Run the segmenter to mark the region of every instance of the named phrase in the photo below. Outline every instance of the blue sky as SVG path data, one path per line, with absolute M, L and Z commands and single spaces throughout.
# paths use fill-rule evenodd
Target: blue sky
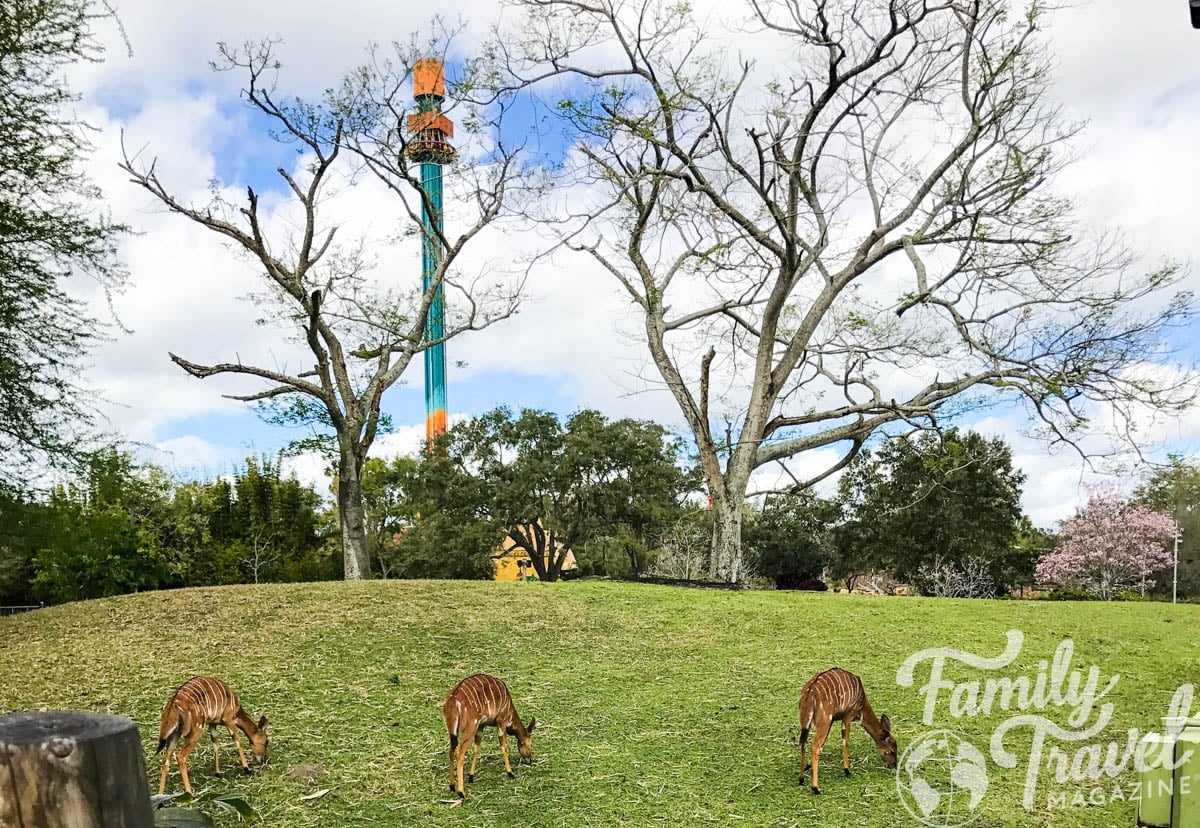
M 113 425 L 134 440 L 159 450 L 148 454 L 186 473 L 222 471 L 248 453 L 274 452 L 294 436 L 219 395 L 256 390 L 254 384 L 191 379 L 167 361 L 167 350 L 203 362 L 239 357 L 285 360 L 294 355 L 253 323 L 256 308 L 238 298 L 254 285 L 254 272 L 204 232 L 162 212 L 115 169 L 121 140 L 160 158 L 160 172 L 175 190 L 200 200 L 211 178 L 265 192 L 281 190 L 275 166 L 291 164 L 294 152 L 266 137 L 263 120 L 236 98 L 240 77 L 208 71 L 217 41 L 280 36 L 286 90 L 312 96 L 364 58 L 364 45 L 384 32 L 404 33 L 423 26 L 425 9 L 369 0 L 344 0 L 334 21 L 328 7 L 304 0 L 167 4 L 157 0 L 120 0 L 118 7 L 134 53 L 129 58 L 112 31 L 107 62 L 81 70 L 77 79 L 84 114 L 104 128 L 89 170 L 105 191 L 114 214 L 140 230 L 123 248 L 133 282 L 114 307 L 133 332 L 98 352 L 92 378 L 110 401 Z M 1079 146 L 1085 154 L 1063 182 L 1078 198 L 1081 215 L 1095 227 L 1120 227 L 1152 258 L 1193 259 L 1194 220 L 1200 213 L 1200 156 L 1194 149 L 1200 131 L 1200 32 L 1191 32 L 1181 0 L 1141 4 L 1138 25 L 1131 27 L 1127 1 L 1098 0 L 1057 15 L 1049 31 L 1058 60 L 1056 94 L 1072 117 L 1090 122 Z M 618 334 L 636 323 L 611 281 L 573 261 L 559 261 L 531 284 L 532 300 L 515 320 L 447 346 L 451 416 L 475 415 L 501 404 L 566 412 L 593 406 L 612 416 L 651 417 L 678 428 L 680 419 L 669 397 L 638 376 L 649 371 L 638 346 Z M 1053 453 L 1020 435 L 1027 425 L 1020 406 L 1004 405 L 963 419 L 1010 440 L 1027 475 L 1026 508 L 1043 525 L 1069 514 L 1090 475 L 1070 453 Z M 412 451 L 423 434 L 424 412 L 420 360 L 415 360 L 404 382 L 384 396 L 384 409 L 397 424 L 397 434 L 381 441 L 381 452 Z M 1200 447 L 1200 417 L 1191 415 L 1154 433 L 1158 444 L 1191 455 Z M 499 13 L 499 5 L 481 0 L 454 0 L 442 10 L 451 18 L 461 14 L 476 28 Z M 380 202 L 365 198 L 346 218 L 379 229 Z M 419 256 L 388 264 L 398 279 L 420 280 Z M 497 256 L 520 255 L 520 242 L 504 236 L 489 243 Z M 321 464 L 312 457 L 294 460 L 298 473 L 317 480 Z M 1185 359 L 1200 355 L 1189 332 L 1177 340 Z M 562 139 L 549 129 L 539 149 L 560 152 Z

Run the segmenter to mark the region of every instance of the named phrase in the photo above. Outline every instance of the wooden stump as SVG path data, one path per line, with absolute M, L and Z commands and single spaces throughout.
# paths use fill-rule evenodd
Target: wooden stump
M 135 723 L 125 717 L 75 712 L 20 713 L 0 718 L 0 827 L 9 828 L 151 828 L 153 820 L 141 743 Z

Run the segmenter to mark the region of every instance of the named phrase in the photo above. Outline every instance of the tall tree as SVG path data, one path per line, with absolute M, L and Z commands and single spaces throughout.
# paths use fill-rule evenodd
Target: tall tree
M 316 531 L 320 498 L 316 491 L 300 482 L 294 474 L 284 475 L 280 459 L 250 457 L 235 474 L 232 519 L 236 532 L 235 542 L 244 579 L 252 582 L 314 580 L 328 578 L 332 575 L 321 559 L 321 541 Z
M 779 589 L 796 589 L 809 578 L 820 578 L 833 553 L 833 527 L 841 511 L 837 503 L 818 497 L 810 491 L 790 491 L 782 493 L 766 495 L 761 510 L 746 528 L 746 543 L 750 550 L 751 568 L 761 576 L 770 578 Z
M 501 408 L 453 427 L 446 437 L 447 460 L 480 483 L 479 508 L 517 547 L 527 552 L 541 581 L 557 581 L 568 553 L 594 537 L 610 534 L 618 524 L 649 537 L 660 522 L 669 521 L 694 487 L 694 479 L 677 464 L 681 444 L 656 423 L 626 419 L 610 421 L 594 409 L 578 412 L 563 423 L 551 412 L 524 410 L 515 418 L 509 409 Z
M 14 604 L 27 605 L 35 600 L 32 588 L 32 580 L 34 576 L 34 559 L 38 549 L 43 547 L 51 524 L 45 504 L 33 498 L 30 493 L 17 491 L 0 487 L 0 604 Z
M 840 576 L 877 568 L 887 569 L 899 580 L 909 580 L 924 566 L 963 566 L 970 560 L 981 560 L 997 587 L 1006 588 L 1028 576 L 1034 562 L 1016 543 L 1021 521 L 1020 497 L 1025 475 L 1013 467 L 1011 450 L 1001 438 L 988 439 L 977 433 L 950 429 L 944 434 L 921 434 L 912 438 L 887 441 L 877 449 L 864 451 L 852 462 L 838 484 L 845 518 L 835 532 Z
M 163 554 L 156 529 L 170 493 L 164 489 L 165 476 L 139 467 L 130 455 L 109 448 L 92 455 L 85 474 L 72 484 L 55 487 L 48 496 L 46 521 L 47 527 L 35 556 L 33 590 L 42 601 L 59 602 L 102 597 L 172 585 L 173 575 Z
M 1033 586 L 1036 563 L 1039 559 L 1053 550 L 1058 541 L 1058 536 L 1054 532 L 1034 526 L 1028 515 L 1022 514 L 1010 553 L 999 562 L 999 567 L 993 566 L 990 573 L 999 587 L 1007 590 L 1020 589 L 1023 593 L 1025 588 Z
M 1076 515 L 1062 523 L 1058 546 L 1038 561 L 1036 572 L 1039 582 L 1081 588 L 1093 593 L 1102 600 L 1110 600 L 1123 591 L 1153 587 L 1153 572 L 1171 564 L 1172 555 L 1168 548 L 1178 528 L 1168 515 L 1141 506 L 1125 503 L 1115 491 L 1101 490 L 1093 493 Z
M 493 557 L 506 532 L 490 515 L 487 485 L 458 463 L 447 460 L 439 451 L 419 459 L 398 458 L 386 467 L 386 476 L 372 475 L 368 513 L 383 535 L 379 549 L 382 570 L 395 577 L 414 578 L 492 579 L 495 573 Z M 381 497 L 376 486 L 379 482 L 387 489 Z M 377 471 L 383 463 L 376 460 L 371 464 Z
M 1018 14 L 1006 0 L 747 0 L 723 13 L 748 19 L 723 31 L 693 16 L 693 5 L 662 0 L 526 0 L 522 31 L 510 34 L 512 66 L 521 83 L 569 75 L 578 83 L 556 84 L 557 108 L 580 141 L 564 165 L 572 196 L 552 205 L 565 246 L 590 256 L 614 278 L 638 315 L 649 356 L 693 433 L 714 510 L 711 577 L 736 581 L 741 572 L 741 506 L 754 470 L 805 453 L 836 456 L 799 485 L 808 486 L 845 467 L 877 430 L 935 427 L 964 407 L 1006 398 L 1023 403 L 1048 440 L 1076 445 L 1097 410 L 1132 425 L 1134 408 L 1179 409 L 1192 398 L 1193 374 L 1158 380 L 1144 366 L 1171 360 L 1163 332 L 1190 315 L 1190 296 L 1174 292 L 1180 273 L 1170 264 L 1144 274 L 1120 240 L 1090 233 L 1050 185 L 1071 156 L 1076 129 L 1049 98 L 1052 61 L 1042 29 L 1051 3 L 1034 3 Z M 735 60 L 729 42 L 755 57 Z
M 1179 527 L 1178 556 L 1178 595 L 1186 597 L 1200 596 L 1200 464 L 1173 454 L 1166 466 L 1155 468 L 1134 494 L 1134 503 L 1171 516 Z M 1155 575 L 1155 590 L 1157 594 L 1170 595 L 1175 574 L 1173 567 Z
M 179 482 L 158 466 L 137 463 L 130 454 L 107 448 L 92 455 L 85 473 L 46 492 L 0 497 L 0 600 L 72 600 L 146 589 L 238 583 L 325 580 L 335 576 L 335 555 L 317 531 L 321 498 L 315 490 L 282 473 L 278 460 L 249 458 L 230 480 Z
M 413 481 L 419 479 L 421 460 L 411 457 L 400 456 L 388 461 L 378 458 L 368 458 L 363 470 L 362 480 L 369 551 L 375 561 L 378 574 L 385 578 L 392 574 L 392 561 L 389 553 L 394 549 L 396 539 L 422 509 L 413 501 Z
M 171 353 L 171 359 L 193 377 L 238 374 L 266 381 L 266 389 L 232 399 L 270 404 L 273 418 L 312 425 L 335 461 L 346 579 L 366 577 L 369 567 L 361 478 L 363 465 L 381 427 L 387 427 L 380 409 L 382 395 L 404 374 L 414 356 L 435 344 L 506 318 L 517 309 L 519 284 L 488 277 L 463 278 L 458 258 L 474 237 L 500 217 L 522 176 L 517 151 L 504 143 L 500 134 L 508 108 L 502 94 L 487 95 L 487 67 L 469 61 L 447 92 L 453 104 L 444 109 L 459 122 L 457 160 L 446 166 L 447 204 L 457 205 L 453 231 L 422 183 L 418 149 L 426 149 L 421 133 L 407 133 L 405 115 L 412 110 L 410 78 L 420 51 L 397 46 L 393 57 L 376 54 L 374 61 L 351 74 L 319 104 L 284 98 L 274 90 L 278 63 L 268 42 L 237 51 L 221 46 L 224 68 L 247 72 L 246 102 L 272 124 L 269 135 L 302 150 L 298 170 L 277 169 L 283 189 L 298 212 L 299 232 L 275 231 L 253 187 L 247 187 L 244 203 L 236 207 L 215 190 L 211 204 L 191 204 L 173 194 L 159 176 L 155 164 L 126 156 L 123 168 L 168 209 L 233 242 L 259 267 L 267 291 L 257 298 L 278 320 L 291 325 L 292 337 L 313 361 L 296 372 L 234 361 L 202 365 Z M 443 255 L 425 290 L 390 290 L 371 282 L 372 260 L 360 246 L 335 244 L 338 227 L 322 208 L 332 189 L 354 185 L 354 175 L 365 168 L 394 193 L 413 234 Z M 428 339 L 426 321 L 432 304 L 442 288 L 449 292 L 446 322 L 440 339 Z M 422 222 L 422 207 L 436 220 Z
M 102 195 L 80 168 L 90 149 L 90 126 L 71 109 L 77 97 L 66 84 L 65 71 L 74 64 L 100 61 L 103 51 L 96 38 L 97 23 L 112 16 L 105 4 L 87 0 L 8 0 L 0 5 L 0 484 L 27 483 L 31 470 L 53 460 L 84 460 L 85 439 L 96 418 L 78 384 L 81 361 L 104 333 L 104 325 L 89 312 L 84 302 L 66 290 L 67 277 L 91 276 L 108 292 L 119 287 L 126 275 L 116 259 L 117 242 L 124 229 L 100 209 Z

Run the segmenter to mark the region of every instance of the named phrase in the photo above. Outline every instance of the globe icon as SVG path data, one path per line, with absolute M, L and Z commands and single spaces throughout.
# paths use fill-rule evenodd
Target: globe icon
M 925 734 L 906 749 L 897 766 L 897 785 L 903 805 L 920 823 L 937 828 L 955 828 L 966 825 L 978 815 L 976 811 L 988 788 L 986 761 L 983 753 L 953 732 L 942 730 Z

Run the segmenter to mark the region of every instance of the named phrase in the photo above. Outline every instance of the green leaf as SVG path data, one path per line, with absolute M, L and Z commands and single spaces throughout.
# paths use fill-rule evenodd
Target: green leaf
M 177 801 L 182 804 L 190 803 L 192 800 L 192 796 L 185 792 L 180 792 L 171 794 L 158 794 L 150 796 L 152 808 L 159 809 L 173 802 Z
M 171 807 L 156 811 L 154 821 L 155 828 L 215 828 L 215 823 L 211 817 L 200 811 L 191 809 Z
M 228 793 L 217 796 L 213 796 L 210 801 L 207 796 L 200 801 L 209 801 L 223 810 L 238 816 L 240 820 L 247 822 L 253 822 L 258 816 L 243 794 L 237 793 Z

